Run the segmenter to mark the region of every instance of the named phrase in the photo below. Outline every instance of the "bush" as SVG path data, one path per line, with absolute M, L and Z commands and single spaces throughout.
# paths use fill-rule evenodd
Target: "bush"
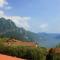
M 60 54 L 54 54 L 54 60 L 60 60 Z
M 60 60 L 60 53 L 56 53 L 54 50 L 54 48 L 51 48 L 49 52 L 46 57 L 47 59 L 45 60 Z
M 34 48 L 25 46 L 5 46 L 2 44 L 0 44 L 0 53 L 7 54 L 7 55 L 16 56 L 16 57 L 28 59 L 33 60 L 45 60 L 46 54 L 46 50 L 42 48 L 36 47 L 38 48 Z

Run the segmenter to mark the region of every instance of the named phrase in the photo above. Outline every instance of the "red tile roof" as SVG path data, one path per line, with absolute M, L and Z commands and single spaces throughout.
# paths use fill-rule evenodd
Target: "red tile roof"
M 1 54 L 0 55 L 0 60 L 25 60 L 20 58 L 9 56 Z

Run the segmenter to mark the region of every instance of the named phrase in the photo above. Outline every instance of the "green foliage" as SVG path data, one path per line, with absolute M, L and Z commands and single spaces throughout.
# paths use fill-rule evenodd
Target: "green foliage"
M 39 39 L 38 35 L 35 33 L 28 31 L 27 31 L 23 28 L 19 28 L 14 24 L 15 23 L 11 21 L 13 20 L 8 19 L 8 20 L 4 18 L 0 18 L 0 37 L 5 38 L 3 37 L 14 38 L 18 40 L 27 41 L 35 41 Z
M 52 47 L 46 57 L 46 60 L 60 60 L 60 53 L 55 53 L 57 52 L 53 50 L 53 49 Z
M 23 58 L 33 60 L 45 60 L 46 55 L 46 51 L 42 48 L 38 48 L 37 46 L 37 48 L 33 47 L 35 48 L 24 46 L 12 46 L 14 45 L 10 46 L 6 46 L 2 44 L 0 44 L 0 53 L 9 55 L 14 56 L 21 58 Z
M 52 59 L 56 60 L 60 60 L 60 54 L 54 54 L 54 58 Z

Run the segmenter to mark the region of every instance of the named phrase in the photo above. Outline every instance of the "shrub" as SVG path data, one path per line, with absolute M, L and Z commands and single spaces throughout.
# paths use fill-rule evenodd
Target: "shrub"
M 15 56 L 21 58 L 19 57 L 32 60 L 45 60 L 45 59 L 46 55 L 45 57 L 46 51 L 46 50 L 42 48 L 38 48 L 40 47 L 35 48 L 24 46 L 5 46 L 2 44 L 0 44 L 0 53 L 7 54 L 8 55 Z

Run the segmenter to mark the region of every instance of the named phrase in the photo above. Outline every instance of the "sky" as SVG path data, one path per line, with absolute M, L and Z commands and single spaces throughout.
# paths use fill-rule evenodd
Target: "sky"
M 0 15 L 1 17 L 5 17 L 7 19 L 11 19 L 14 23 L 15 21 L 16 26 L 26 28 L 24 29 L 29 30 L 33 32 L 41 32 L 56 33 L 60 33 L 60 0 L 0 0 Z

